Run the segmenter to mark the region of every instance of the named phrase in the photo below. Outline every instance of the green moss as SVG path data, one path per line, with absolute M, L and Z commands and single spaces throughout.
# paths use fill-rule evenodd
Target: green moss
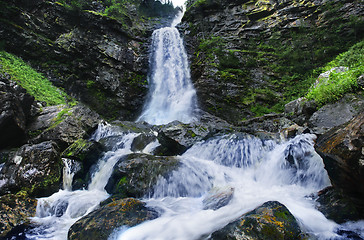
M 11 77 L 11 79 L 15 81 L 24 88 L 25 88 L 30 95 L 34 96 L 36 100 L 45 102 L 48 105 L 52 105 L 65 104 L 67 95 L 61 90 L 52 85 L 50 81 L 41 74 L 36 71 L 19 58 L 9 53 L 0 50 L 0 63 L 3 68 L 0 68 L 0 72 L 4 72 L 8 73 Z
M 86 148 L 85 147 L 89 146 L 89 142 L 87 140 L 83 139 L 79 139 L 76 141 L 70 146 L 62 153 L 62 156 L 69 157 L 76 157 L 81 161 L 83 161 L 85 158 L 86 154 L 87 153 L 82 150 Z

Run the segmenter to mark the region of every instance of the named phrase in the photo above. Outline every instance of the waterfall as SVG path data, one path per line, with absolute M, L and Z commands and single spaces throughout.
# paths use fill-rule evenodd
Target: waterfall
M 177 29 L 174 27 L 178 21 L 174 21 L 171 27 L 165 27 L 154 31 L 152 37 L 152 50 L 150 58 L 150 75 L 148 79 L 150 86 L 150 90 L 148 100 L 141 115 L 137 121 L 145 121 L 151 124 L 159 125 L 168 123 L 177 120 L 185 123 L 189 123 L 195 119 L 194 114 L 197 108 L 196 99 L 196 93 L 191 82 L 190 73 L 187 57 L 184 47 L 183 42 Z

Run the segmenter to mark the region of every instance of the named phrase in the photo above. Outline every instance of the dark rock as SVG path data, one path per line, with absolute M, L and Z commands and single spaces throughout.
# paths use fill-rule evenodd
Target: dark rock
M 29 135 L 34 136 L 29 142 L 36 143 L 50 140 L 54 141 L 60 146 L 62 150 L 64 149 L 76 141 L 80 139 L 89 137 L 92 132 L 96 129 L 98 124 L 101 120 L 99 115 L 83 105 L 79 105 L 69 108 L 63 105 L 47 107 L 46 106 L 40 114 L 32 123 L 29 127 Z
M 254 210 L 245 214 L 235 221 L 229 224 L 222 229 L 215 232 L 211 235 L 211 239 L 221 240 L 226 239 L 232 240 L 245 239 L 249 240 L 258 239 L 272 240 L 283 239 L 290 239 L 294 240 L 299 239 L 304 239 L 299 226 L 296 220 L 286 207 L 278 202 L 271 201 L 265 203 Z
M 324 106 L 314 113 L 310 118 L 308 122 L 308 125 L 314 134 L 322 134 L 331 129 L 347 122 L 359 113 L 364 112 L 364 97 L 359 95 L 346 94 L 343 98 L 336 102 L 332 104 L 328 104 Z
M 47 141 L 38 144 L 22 146 L 16 153 L 14 157 L 4 165 L 0 172 L 0 193 L 2 194 L 10 192 L 15 193 L 21 190 L 28 192 L 31 196 L 40 197 L 48 196 L 55 192 L 59 189 L 62 178 L 62 164 L 60 159 L 60 155 L 57 144 L 51 141 Z
M 152 194 L 152 188 L 155 184 L 160 176 L 164 176 L 177 168 L 179 161 L 174 157 L 153 156 L 153 155 L 133 153 L 122 158 L 116 163 L 113 172 L 105 188 L 110 194 L 114 194 L 123 197 L 142 197 L 148 194 Z
M 100 143 L 91 140 L 79 139 L 71 145 L 62 153 L 62 157 L 76 161 L 78 163 L 76 169 L 72 170 L 74 174 L 72 188 L 74 190 L 84 188 L 86 188 L 88 183 L 90 179 L 90 170 L 92 165 L 96 164 L 101 157 L 105 149 Z M 78 165 L 81 167 L 77 167 Z
M 332 187 L 328 187 L 318 193 L 318 197 L 316 201 L 318 202 L 317 209 L 323 213 L 327 218 L 333 220 L 337 223 L 342 223 L 350 221 L 355 221 L 359 220 L 364 216 L 360 212 L 356 205 L 351 198 L 347 196 L 340 190 L 336 189 Z
M 68 239 L 73 240 L 84 240 L 93 239 L 106 240 L 114 230 L 122 226 L 127 226 L 131 227 L 145 221 L 153 219 L 158 216 L 156 212 L 145 207 L 145 204 L 138 200 L 131 198 L 124 199 L 113 201 L 92 212 L 79 220 L 71 227 L 68 233 Z
M 0 197 L 0 238 L 5 237 L 5 235 L 15 227 L 31 223 L 29 218 L 35 216 L 36 208 L 37 204 L 37 200 L 29 197 L 25 192 L 20 192 L 16 194 L 10 194 L 4 195 Z
M 357 80 L 358 86 L 363 89 L 364 89 L 364 73 L 363 75 L 359 76 Z
M 363 112 L 345 124 L 331 130 L 318 138 L 315 148 L 316 150 L 324 160 L 325 168 L 327 171 L 333 186 L 341 190 L 351 198 L 353 199 L 357 199 L 358 206 L 360 209 L 364 209 L 364 185 L 362 184 L 364 181 L 364 124 L 364 114 Z
M 17 147 L 22 145 L 26 140 L 26 126 L 30 119 L 31 115 L 31 108 L 34 101 L 33 97 L 26 93 L 26 90 L 21 87 L 11 80 L 7 80 L 4 76 L 0 74 L 0 103 L 1 101 L 0 110 L 0 149 L 7 147 Z

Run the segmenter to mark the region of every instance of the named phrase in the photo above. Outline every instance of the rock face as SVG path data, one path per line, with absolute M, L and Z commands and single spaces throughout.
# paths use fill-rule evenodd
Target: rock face
M 254 210 L 245 214 L 235 221 L 227 225 L 227 226 L 211 235 L 211 239 L 222 240 L 228 239 L 231 240 L 237 240 L 242 239 L 246 240 L 261 239 L 271 240 L 284 239 L 286 240 L 291 239 L 304 239 L 301 235 L 301 231 L 296 220 L 286 207 L 278 202 L 269 201 Z
M 11 160 L 6 162 L 0 173 L 0 194 L 9 193 L 16 193 L 22 189 L 34 197 L 41 197 L 48 196 L 55 192 L 59 189 L 62 173 L 62 167 L 60 163 L 59 150 L 58 146 L 53 141 L 49 141 L 36 144 L 22 146 Z
M 1 17 L 3 23 L 0 29 L 0 33 L 5 44 L 6 50 L 23 58 L 44 73 L 55 85 L 63 88 L 72 96 L 83 102 L 104 116 L 109 117 L 133 120 L 141 109 L 146 91 L 146 78 L 148 66 L 148 38 L 155 26 L 149 22 L 143 22 L 137 15 L 135 7 L 127 6 L 127 17 L 119 21 L 105 16 L 93 10 L 85 11 L 71 10 L 57 1 L 34 1 L 25 4 L 23 1 L 2 2 Z
M 334 187 L 340 189 L 354 200 L 361 209 L 364 209 L 364 185 L 362 184 L 364 181 L 364 132 L 364 113 L 362 113 L 357 116 L 347 123 L 331 130 L 318 138 L 315 149 L 320 154 L 324 161 L 325 167 L 328 173 Z
M 112 202 L 89 214 L 78 221 L 70 228 L 68 235 L 68 239 L 73 240 L 84 240 L 93 239 L 106 240 L 111 234 L 117 228 L 125 225 L 131 227 L 144 221 L 153 219 L 158 216 L 156 212 L 145 207 L 145 204 L 138 200 L 131 198 L 127 198 Z
M 34 101 L 34 98 L 28 94 L 26 92 L 23 88 L 19 86 L 14 82 L 5 78 L 7 77 L 0 74 L 0 100 L 1 104 L 0 109 L 0 149 L 7 147 L 14 147 L 19 146 L 25 142 L 26 138 L 26 126 L 30 120 L 31 114 L 31 107 Z
M 363 24 L 363 4 L 353 0 L 347 1 L 290 1 L 274 0 L 266 1 L 260 0 L 252 1 L 190 0 L 187 5 L 187 9 L 180 27 L 184 35 L 191 62 L 191 76 L 197 91 L 198 100 L 202 109 L 232 123 L 271 112 L 283 111 L 283 104 L 305 94 L 312 82 L 305 82 L 307 72 L 329 61 L 335 56 L 362 38 L 346 33 L 351 32 L 363 36 L 356 24 Z M 357 23 L 349 21 L 352 15 L 357 17 Z M 327 40 L 331 45 L 325 44 Z
M 105 188 L 109 193 L 117 195 L 120 197 L 142 197 L 149 193 L 152 194 L 152 189 L 159 177 L 167 174 L 178 167 L 178 160 L 174 157 L 165 157 L 134 153 L 122 158 L 116 164 L 112 175 L 110 178 L 108 183 Z

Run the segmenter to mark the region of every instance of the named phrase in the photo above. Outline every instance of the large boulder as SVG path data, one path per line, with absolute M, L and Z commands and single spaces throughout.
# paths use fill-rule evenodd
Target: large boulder
M 29 135 L 33 138 L 29 141 L 32 143 L 37 143 L 51 140 L 56 142 L 62 150 L 64 149 L 76 141 L 80 139 L 89 137 L 92 132 L 96 129 L 98 124 L 101 120 L 99 115 L 83 105 L 80 104 L 74 107 L 69 107 L 62 105 L 47 107 L 43 108 L 43 111 L 33 120 L 28 129 Z
M 114 230 L 122 226 L 132 227 L 145 221 L 156 218 L 158 215 L 155 211 L 147 208 L 143 202 L 133 198 L 127 198 L 114 201 L 111 202 L 94 211 L 77 221 L 70 229 L 68 233 L 68 239 L 73 240 L 88 240 L 90 239 L 107 240 L 108 238 Z
M 28 144 L 21 147 L 10 160 L 5 163 L 0 172 L 0 194 L 11 193 L 16 193 L 21 190 L 23 190 L 35 197 L 41 197 L 48 196 L 55 192 L 59 189 L 62 178 L 62 162 L 61 162 L 59 149 L 56 143 L 52 141 L 48 141 L 32 145 Z
M 308 121 L 308 125 L 314 134 L 322 134 L 328 131 L 333 128 L 343 124 L 347 122 L 360 113 L 364 111 L 364 97 L 360 95 L 346 94 L 343 98 L 336 102 L 331 104 L 327 104 L 311 115 Z
M 21 87 L 1 74 L 0 75 L 0 133 L 0 149 L 7 147 L 16 147 L 21 145 L 25 142 L 26 138 L 26 126 L 31 116 L 31 110 L 34 98 L 25 92 L 27 91 Z
M 260 239 L 269 240 L 292 240 L 303 239 L 299 225 L 294 217 L 285 206 L 275 201 L 269 201 L 252 211 L 245 214 L 235 221 L 229 224 L 222 229 L 215 232 L 211 235 L 211 239 L 220 240 L 241 240 L 239 239 L 250 240 Z
M 331 130 L 318 138 L 316 144 L 315 149 L 323 159 L 327 171 L 333 186 L 341 190 L 352 198 L 357 199 L 357 202 L 362 209 L 364 209 L 364 150 L 364 114 L 363 112 L 351 120 L 349 122 Z
M 0 197 L 0 238 L 4 237 L 7 233 L 17 226 L 31 223 L 29 218 L 35 216 L 36 209 L 37 203 L 37 199 L 29 198 L 25 192 L 20 192 L 16 194 L 10 194 L 4 195 Z
M 112 174 L 105 188 L 110 194 L 114 194 L 120 197 L 142 197 L 149 193 L 150 195 L 152 192 L 152 186 L 154 186 L 160 176 L 164 176 L 177 168 L 179 162 L 176 157 L 156 156 L 145 154 L 134 153 L 121 158 L 116 164 Z

